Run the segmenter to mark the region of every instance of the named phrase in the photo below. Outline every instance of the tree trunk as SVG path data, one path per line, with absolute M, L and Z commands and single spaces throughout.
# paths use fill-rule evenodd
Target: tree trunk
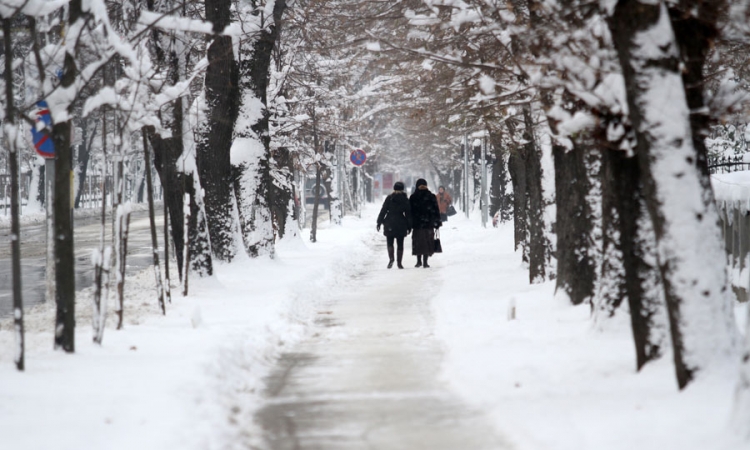
M 96 344 L 101 344 L 103 340 L 103 335 L 105 328 L 110 279 L 110 272 L 112 256 L 112 247 L 105 244 L 106 225 L 107 213 L 106 215 L 107 203 L 106 199 L 107 187 L 106 179 L 107 153 L 107 117 L 106 113 L 107 107 L 103 106 L 101 116 L 102 122 L 101 145 L 103 157 L 102 163 L 105 168 L 101 180 L 101 203 L 100 226 L 100 238 L 99 247 L 96 260 L 94 264 L 94 294 L 92 300 L 93 311 L 92 316 L 93 340 Z
M 151 145 L 154 151 L 153 163 L 165 193 L 164 198 L 164 203 L 169 215 L 171 226 L 171 233 L 175 248 L 175 254 L 180 280 L 184 275 L 183 251 L 185 231 L 183 227 L 183 201 L 184 189 L 188 182 L 186 175 L 178 171 L 176 166 L 177 161 L 183 150 L 182 138 L 172 138 L 164 139 L 154 132 L 153 128 L 147 126 L 147 131 Z M 179 133 L 175 136 L 182 136 L 182 99 L 176 99 L 173 108 L 175 120 L 174 118 L 173 137 L 179 122 Z M 151 161 L 147 161 L 146 166 L 148 171 Z
M 53 124 L 52 134 L 55 151 L 55 184 L 54 207 L 56 294 L 55 348 L 74 353 L 75 347 L 75 263 L 71 207 L 70 180 L 72 157 L 70 144 L 71 130 L 71 119 Z M 74 55 L 66 51 L 64 58 L 61 87 L 66 90 L 73 85 L 78 75 Z M 70 27 L 77 26 L 76 22 L 82 18 L 82 0 L 71 0 L 68 11 L 69 17 L 68 22 Z M 69 105 L 69 117 L 73 117 Z
M 146 169 L 145 173 L 147 190 L 147 198 L 149 209 L 149 215 L 151 236 L 153 263 L 153 267 L 157 292 L 157 298 L 158 304 L 163 314 L 166 314 L 165 306 L 164 293 L 159 258 L 157 232 L 155 220 L 154 195 L 150 166 L 148 163 L 151 159 L 146 131 L 142 130 L 144 154 L 146 164 Z M 165 250 L 167 245 L 165 240 Z
M 155 133 L 154 127 L 145 127 L 154 152 L 154 165 L 160 178 L 161 184 L 164 190 L 164 204 L 171 222 L 172 238 L 175 248 L 175 256 L 177 263 L 180 280 L 184 277 L 183 263 L 184 249 L 186 234 L 183 208 L 187 182 L 187 176 L 177 170 L 177 161 L 184 151 L 183 132 L 183 124 L 184 116 L 183 99 L 179 97 L 172 102 L 171 109 L 162 114 L 160 118 L 164 127 L 171 130 L 171 138 L 165 139 Z M 169 53 L 165 54 L 161 46 L 159 29 L 153 28 L 151 38 L 156 60 L 163 64 L 168 64 L 168 73 L 167 77 L 170 85 L 175 86 L 180 80 L 180 56 L 177 52 L 176 39 L 172 35 Z M 154 0 L 148 0 L 148 11 L 154 11 Z M 147 168 L 151 162 L 146 161 Z
M 272 51 L 279 36 L 282 15 L 286 8 L 286 0 L 277 0 L 274 4 L 272 16 L 273 23 L 263 29 L 253 44 L 252 50 L 240 61 L 240 77 L 241 89 L 247 92 L 245 102 L 251 101 L 253 97 L 261 102 L 264 107 L 260 119 L 250 127 L 254 138 L 260 141 L 264 150 L 264 154 L 259 161 L 257 174 L 242 175 L 240 179 L 249 179 L 248 187 L 243 187 L 242 195 L 238 195 L 238 205 L 248 201 L 244 196 L 255 195 L 251 212 L 245 214 L 253 217 L 243 219 L 244 227 L 245 244 L 251 255 L 266 253 L 274 254 L 275 233 L 283 233 L 293 195 L 291 172 L 287 170 L 291 155 L 280 154 L 281 167 L 274 166 L 274 156 L 270 147 L 270 134 L 269 123 L 270 113 L 267 108 L 267 94 L 270 72 Z M 282 170 L 283 183 L 276 184 L 274 174 L 278 169 Z M 272 224 L 266 224 L 265 220 L 270 220 Z
M 186 174 L 185 185 L 185 192 L 189 195 L 190 203 L 189 207 L 190 213 L 187 221 L 188 227 L 189 265 L 186 261 L 186 267 L 201 277 L 210 276 L 213 274 L 213 264 L 208 227 L 203 196 L 203 190 L 197 177 L 197 173 Z M 187 270 L 184 275 L 186 276 Z
M 516 252 L 521 248 L 523 262 L 528 264 L 528 247 L 527 243 L 528 225 L 527 192 L 526 161 L 526 149 L 522 145 L 510 150 L 508 167 L 513 189 L 514 238 L 514 248 Z
M 80 208 L 81 197 L 85 189 L 85 184 L 89 162 L 91 154 L 91 149 L 96 132 L 97 127 L 95 124 L 89 138 L 89 131 L 88 120 L 83 119 L 81 142 L 79 149 L 77 163 L 78 161 L 78 187 L 76 192 L 74 208 Z
M 196 145 L 196 161 L 201 185 L 204 191 L 204 202 L 208 225 L 212 255 L 221 261 L 231 261 L 236 253 L 234 238 L 235 227 L 232 198 L 232 171 L 230 157 L 234 125 L 237 118 L 239 105 L 238 68 L 234 56 L 231 36 L 214 35 L 207 49 L 208 66 L 206 70 L 205 81 L 206 119 L 200 130 Z M 213 25 L 213 33 L 221 33 L 230 22 L 231 0 L 205 0 L 206 17 Z
M 267 92 L 271 61 L 271 54 L 279 33 L 279 24 L 286 5 L 284 0 L 275 1 L 272 18 L 274 23 L 263 30 L 253 42 L 250 49 L 240 48 L 239 81 L 242 98 L 239 117 L 254 116 L 258 113 L 252 111 L 258 99 L 264 106 L 261 117 L 248 127 L 237 127 L 235 145 L 255 148 L 258 141 L 265 152 L 261 155 L 253 155 L 251 160 L 235 162 L 233 183 L 245 249 L 252 256 L 267 254 L 273 256 L 276 235 L 280 226 L 285 226 L 288 212 L 288 200 L 292 199 L 292 183 L 283 182 L 284 186 L 275 186 L 272 173 L 275 169 L 270 146 L 269 120 L 270 114 L 267 108 Z M 285 180 L 289 181 L 290 172 L 284 174 Z M 289 155 L 281 155 L 285 163 Z M 283 225 L 278 220 L 284 221 Z
M 317 242 L 317 226 L 319 211 L 321 184 L 320 186 L 321 177 L 321 173 L 320 164 L 316 162 L 316 173 L 314 189 L 315 189 L 314 196 L 314 202 L 312 216 L 312 221 L 310 237 L 310 241 L 314 243 Z
M 328 198 L 329 214 L 329 218 L 332 225 L 342 225 L 341 201 L 339 195 L 333 182 L 334 181 L 332 172 L 329 166 L 326 167 L 322 174 L 323 184 L 326 190 Z
M 509 170 L 505 160 L 505 152 L 502 146 L 502 135 L 498 132 L 490 132 L 490 141 L 494 155 L 494 160 L 492 166 L 492 173 L 490 197 L 490 207 L 489 211 L 490 217 L 494 217 L 497 212 L 500 210 L 499 221 L 504 222 L 510 219 L 510 212 L 512 199 L 507 190 Z
M 16 135 L 20 130 L 16 123 L 16 114 L 14 102 L 13 81 L 12 18 L 2 18 L 3 29 L 4 71 L 6 110 L 6 130 L 12 130 L 16 132 L 9 136 L 6 132 L 11 181 L 11 255 L 12 277 L 14 322 L 14 329 L 16 337 L 16 352 L 14 356 L 14 360 L 17 370 L 23 371 L 25 367 L 25 342 L 23 316 L 22 281 L 21 269 L 19 188 L 18 140 Z
M 555 195 L 556 201 L 557 267 L 556 292 L 562 290 L 573 305 L 577 305 L 589 301 L 593 297 L 596 272 L 594 253 L 591 248 L 593 240 L 592 232 L 593 224 L 591 207 L 588 203 L 588 196 L 591 186 L 589 179 L 588 161 L 589 153 L 594 151 L 590 131 L 582 131 L 573 139 L 574 147 L 569 150 L 553 141 L 552 149 L 555 171 Z
M 602 299 L 602 313 L 612 316 L 622 300 L 627 299 L 630 311 L 630 319 L 636 353 L 638 371 L 650 361 L 658 358 L 662 355 L 667 344 L 668 322 L 662 284 L 658 268 L 653 230 L 649 221 L 642 193 L 640 169 L 637 158 L 628 156 L 624 151 L 609 149 L 603 153 L 602 168 L 604 223 L 603 228 L 612 232 L 605 232 L 605 256 L 610 254 L 608 247 L 614 247 L 619 261 L 612 263 L 605 257 L 604 264 L 610 264 L 620 269 L 617 278 L 607 277 L 615 282 L 608 287 L 610 299 Z M 616 239 L 606 239 L 610 234 L 616 234 Z
M 690 121 L 693 145 L 697 154 L 696 164 L 700 171 L 701 179 L 705 192 L 711 193 L 710 176 L 708 168 L 708 153 L 705 142 L 710 133 L 710 121 L 709 112 L 706 106 L 704 96 L 705 83 L 704 74 L 704 68 L 707 56 L 719 34 L 717 27 L 718 17 L 726 4 L 726 0 L 680 0 L 676 3 L 669 2 L 668 6 L 675 37 L 680 48 L 682 66 L 681 70 L 686 99 L 690 114 Z
M 679 51 L 665 4 L 644 1 L 619 0 L 609 24 L 623 71 L 631 120 L 637 141 L 637 153 L 645 200 L 657 242 L 660 268 L 669 318 L 676 374 L 679 387 L 683 388 L 692 381 L 698 372 L 710 366 L 717 358 L 726 357 L 733 352 L 734 326 L 717 213 L 702 179 L 703 174 L 696 161 L 698 155 L 693 142 L 689 111 L 680 68 Z
M 523 113 L 525 126 L 524 130 L 525 152 L 527 156 L 525 160 L 526 166 L 526 182 L 528 207 L 527 212 L 528 216 L 529 262 L 529 279 L 532 284 L 541 282 L 546 279 L 545 267 L 546 269 L 547 240 L 544 233 L 544 220 L 543 216 L 544 206 L 542 183 L 541 152 L 537 145 L 533 131 L 534 124 L 530 106 L 526 105 Z
M 124 288 L 126 272 L 127 249 L 128 241 L 130 218 L 130 211 L 129 206 L 120 204 L 116 206 L 115 215 L 115 228 L 114 232 L 116 253 L 115 251 L 116 265 L 115 264 L 116 279 L 116 284 L 118 303 L 117 315 L 118 317 L 117 330 L 123 329 L 124 323 Z
M 292 153 L 286 148 L 280 148 L 274 152 L 274 156 L 273 160 L 276 162 L 274 181 L 271 185 L 271 189 L 275 192 L 269 198 L 273 200 L 270 206 L 276 235 L 280 238 L 284 238 L 288 230 L 287 227 L 294 222 L 294 209 L 293 196 L 294 188 L 293 169 L 294 171 Z

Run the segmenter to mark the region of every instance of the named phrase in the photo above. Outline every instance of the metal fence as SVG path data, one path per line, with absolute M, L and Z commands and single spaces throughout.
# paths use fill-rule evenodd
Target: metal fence
M 727 157 L 708 157 L 708 166 L 710 174 L 727 173 L 750 170 L 750 162 L 744 160 L 744 154 Z
M 102 191 L 106 193 L 106 200 L 108 205 L 112 205 L 113 199 L 113 176 L 90 175 L 85 177 L 84 183 L 80 188 L 80 197 L 77 207 L 81 209 L 101 207 L 102 197 Z M 127 175 L 124 181 L 124 200 L 134 203 L 146 202 L 145 181 L 144 177 Z M 33 192 L 40 194 L 39 200 L 41 204 L 44 204 L 43 186 L 41 185 L 37 188 L 42 190 L 41 194 L 38 190 L 33 190 L 31 184 L 33 179 L 30 173 L 26 173 L 21 176 L 20 183 L 20 202 L 22 214 L 29 203 L 29 195 Z M 10 211 L 10 195 L 11 191 L 9 174 L 0 174 L 0 215 L 8 215 Z M 163 193 L 158 176 L 154 176 L 155 188 L 154 196 L 155 200 L 161 200 Z M 79 189 L 78 180 L 74 180 L 75 189 Z

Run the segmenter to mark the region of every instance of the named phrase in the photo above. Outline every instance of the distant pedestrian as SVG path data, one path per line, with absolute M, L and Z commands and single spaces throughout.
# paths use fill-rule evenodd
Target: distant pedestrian
M 400 270 L 404 268 L 402 264 L 404 239 L 411 231 L 412 225 L 411 208 L 409 200 L 404 190 L 404 185 L 401 181 L 394 184 L 394 191 L 386 197 L 377 220 L 377 230 L 380 231 L 382 225 L 384 229 L 383 232 L 387 239 L 387 246 L 389 259 L 388 268 L 392 268 L 394 261 L 394 240 L 397 245 L 397 265 Z
M 412 225 L 413 230 L 412 237 L 412 254 L 417 256 L 417 262 L 416 267 L 423 267 L 428 268 L 428 257 L 433 255 L 435 250 L 435 230 L 441 226 L 440 212 L 436 196 L 427 188 L 427 183 L 423 178 L 416 181 L 416 188 L 409 200 L 411 205 Z
M 446 222 L 448 219 L 448 210 L 452 203 L 452 198 L 450 194 L 446 190 L 444 186 L 440 186 L 438 189 L 437 199 L 440 212 L 440 218 L 442 222 Z

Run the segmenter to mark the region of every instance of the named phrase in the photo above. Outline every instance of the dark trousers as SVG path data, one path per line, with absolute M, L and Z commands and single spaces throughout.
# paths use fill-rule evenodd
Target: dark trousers
M 386 236 L 387 240 L 387 246 L 390 247 L 394 247 L 394 240 L 395 240 L 397 244 L 399 249 L 403 248 L 404 241 L 404 237 L 402 236 L 400 237 Z

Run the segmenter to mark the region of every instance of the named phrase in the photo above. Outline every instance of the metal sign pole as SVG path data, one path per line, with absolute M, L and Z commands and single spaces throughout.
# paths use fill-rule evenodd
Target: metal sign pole
M 488 220 L 487 188 L 487 167 L 486 163 L 487 141 L 486 136 L 485 136 L 482 143 L 481 160 L 481 204 L 482 222 L 482 226 L 486 228 Z
M 46 277 L 46 301 L 54 301 L 56 292 L 55 262 L 54 255 L 54 191 L 55 169 L 55 158 L 45 158 L 45 200 L 47 223 L 46 244 L 47 242 Z
M 470 173 L 469 170 L 469 160 L 470 162 L 469 154 L 468 135 L 464 133 L 464 179 L 463 186 L 464 196 L 463 194 L 464 202 L 464 209 L 466 217 L 469 218 L 470 211 L 469 180 Z
M 358 218 L 362 218 L 363 202 L 362 189 L 363 183 L 362 168 L 358 167 L 356 171 L 357 181 L 357 200 L 358 214 Z

